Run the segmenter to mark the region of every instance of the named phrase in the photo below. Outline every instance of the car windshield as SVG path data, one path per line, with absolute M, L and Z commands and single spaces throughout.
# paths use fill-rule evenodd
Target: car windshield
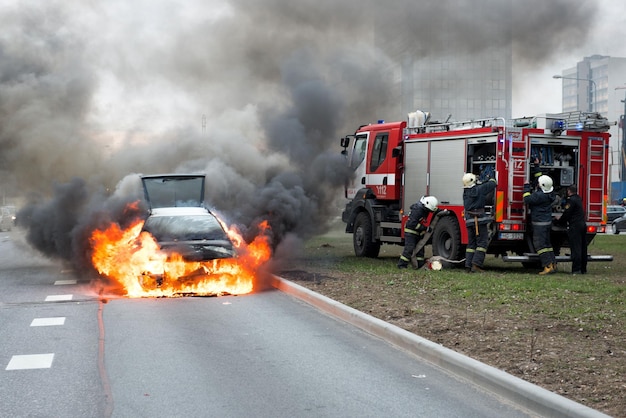
M 208 240 L 220 240 L 229 241 L 228 237 L 220 224 L 214 216 L 210 215 L 186 215 L 182 216 L 153 216 L 148 218 L 145 223 L 143 229 L 151 233 L 157 241 L 161 242 L 174 241 Z

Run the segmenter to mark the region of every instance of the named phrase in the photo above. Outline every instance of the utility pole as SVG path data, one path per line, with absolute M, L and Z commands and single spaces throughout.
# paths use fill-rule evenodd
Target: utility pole
M 625 152 L 626 148 L 626 97 L 620 102 L 624 104 L 624 113 L 619 117 L 619 121 L 618 128 L 622 131 L 621 141 L 619 149 L 620 163 L 620 172 L 619 170 L 620 177 L 620 181 L 626 181 L 626 156 Z M 626 86 L 619 86 L 614 89 L 617 90 L 626 89 Z
M 590 78 L 585 78 L 569 77 L 558 75 L 554 75 L 553 78 L 556 79 L 574 80 L 579 81 L 584 81 L 588 83 L 587 97 L 587 101 L 588 111 L 593 112 L 594 95 L 597 95 L 597 86 L 594 80 Z

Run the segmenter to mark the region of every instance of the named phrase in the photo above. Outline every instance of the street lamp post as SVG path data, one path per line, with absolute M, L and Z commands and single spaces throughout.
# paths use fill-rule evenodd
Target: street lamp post
M 625 182 L 626 178 L 626 155 L 624 155 L 626 148 L 626 95 L 624 99 L 620 101 L 624 104 L 624 113 L 620 116 L 618 128 L 622 130 L 622 136 L 621 143 L 619 147 L 620 169 L 620 180 Z M 617 90 L 626 89 L 626 86 L 619 86 L 614 89 Z
M 597 94 L 597 88 L 596 84 L 594 80 L 590 78 L 585 78 L 567 77 L 559 75 L 554 75 L 553 78 L 556 79 L 565 79 L 581 81 L 588 81 L 590 90 L 589 95 L 589 102 L 588 104 L 589 112 L 593 112 L 593 98 L 594 94 Z

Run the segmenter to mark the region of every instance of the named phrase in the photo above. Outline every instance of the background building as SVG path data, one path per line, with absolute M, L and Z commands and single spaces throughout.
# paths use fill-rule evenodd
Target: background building
M 459 28 L 459 17 L 453 18 L 442 13 L 436 16 L 436 30 L 420 31 L 418 35 L 410 30 L 389 30 L 395 23 L 375 19 L 374 37 L 376 47 L 384 51 L 390 59 L 388 66 L 383 72 L 392 87 L 390 102 L 392 115 L 403 117 L 416 110 L 430 112 L 433 120 L 465 120 L 492 117 L 512 118 L 512 33 L 505 17 L 511 16 L 511 3 L 503 1 L 499 8 L 503 13 L 498 25 L 492 23 L 482 36 L 472 36 Z M 484 10 L 480 5 L 481 1 L 488 7 L 490 2 L 478 0 L 476 6 L 463 9 L 463 19 L 474 22 L 484 19 Z
M 626 140 L 622 124 L 626 110 L 626 58 L 621 58 L 598 55 L 594 55 L 585 58 L 574 67 L 563 70 L 561 74 L 554 77 L 562 79 L 562 108 L 563 112 L 576 111 L 588 111 L 598 112 L 616 124 L 611 129 L 611 168 L 610 179 L 612 183 L 622 182 L 626 181 L 626 163 L 623 152 L 626 148 Z M 621 184 L 614 186 L 621 188 Z M 620 189 L 619 194 L 623 194 Z M 626 195 L 617 198 L 625 197 Z

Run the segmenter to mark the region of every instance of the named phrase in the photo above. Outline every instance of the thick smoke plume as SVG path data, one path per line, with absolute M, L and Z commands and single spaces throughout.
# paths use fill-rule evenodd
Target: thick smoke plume
M 130 216 L 126 205 L 142 198 L 138 174 L 204 172 L 207 176 L 206 202 L 245 231 L 262 219 L 269 219 L 276 245 L 294 237 L 305 239 L 323 231 L 331 219 L 339 215 L 343 183 L 349 176 L 339 151 L 338 138 L 382 116 L 400 120 L 404 115 L 388 115 L 390 78 L 385 75 L 395 56 L 377 48 L 377 41 L 412 38 L 425 58 L 443 53 L 457 55 L 476 53 L 507 38 L 501 34 L 511 30 L 528 63 L 541 61 L 564 45 L 579 42 L 593 26 L 579 23 L 593 21 L 593 9 L 587 2 L 553 1 L 506 2 L 501 0 L 420 2 L 410 1 L 315 0 L 113 1 L 76 2 L 24 0 L 6 3 L 0 9 L 0 171 L 3 196 L 24 206 L 18 218 L 26 229 L 29 242 L 46 255 L 62 259 L 82 269 L 88 267 L 88 237 L 91 230 L 113 220 L 123 224 Z M 438 20 L 454 21 L 456 33 L 440 33 Z M 483 10 L 484 19 L 467 19 L 468 11 Z

